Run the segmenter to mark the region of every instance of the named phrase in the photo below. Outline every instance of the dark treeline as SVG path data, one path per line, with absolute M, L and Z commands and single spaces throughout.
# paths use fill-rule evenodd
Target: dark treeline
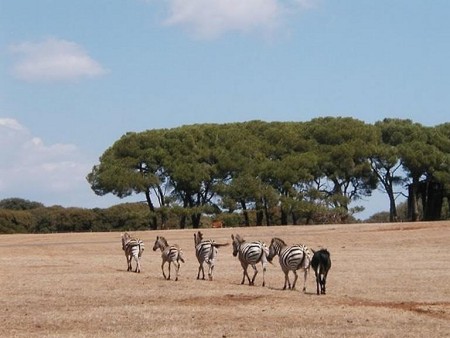
M 38 203 L 20 200 L 14 208 L 14 198 L 0 202 L 0 232 L 34 232 L 98 231 L 179 228 L 207 226 L 213 220 L 221 221 L 226 226 L 344 223 L 356 221 L 355 215 L 363 209 L 356 205 L 359 199 L 369 197 L 376 188 L 386 193 L 386 212 L 374 215 L 372 221 L 433 220 L 449 218 L 448 200 L 450 181 L 450 123 L 428 128 L 410 120 L 386 119 L 371 125 L 355 119 L 326 117 L 304 122 L 269 122 L 255 121 L 225 124 L 204 124 L 127 133 L 106 150 L 87 177 L 93 191 L 100 196 L 111 193 L 121 198 L 136 194 L 142 195 L 143 203 L 120 204 L 106 209 L 89 209 L 53 207 L 44 207 Z M 402 191 L 407 191 L 407 203 L 399 209 L 396 200 Z
M 129 203 L 119 204 L 106 209 L 98 208 L 90 209 L 71 207 L 54 206 L 46 207 L 40 203 L 18 198 L 9 198 L 0 201 L 0 234 L 25 233 L 46 233 L 79 232 L 132 231 L 149 229 L 149 219 L 150 213 L 147 206 L 143 203 Z M 202 215 L 201 226 L 206 227 L 211 227 L 213 222 L 219 220 L 226 227 L 242 225 L 242 217 L 236 214 L 223 213 L 216 216 Z M 173 229 L 178 228 L 180 215 L 177 211 L 172 212 L 168 211 L 166 215 L 166 221 L 164 229 Z M 389 221 L 389 212 L 381 212 L 375 214 L 366 221 L 380 223 Z M 405 202 L 399 205 L 399 220 L 407 220 L 407 206 Z M 256 216 L 254 211 L 249 211 L 251 224 L 255 224 Z M 358 222 L 350 217 L 348 222 Z
M 74 208 L 76 207 L 67 208 L 56 206 L 45 207 L 41 203 L 33 202 L 19 198 L 9 198 L 0 201 L 0 233 L 45 233 L 68 232 L 107 231 L 140 230 L 148 229 L 148 224 L 149 214 L 148 209 L 143 203 L 131 203 L 121 204 L 105 209 L 98 208 L 92 209 Z

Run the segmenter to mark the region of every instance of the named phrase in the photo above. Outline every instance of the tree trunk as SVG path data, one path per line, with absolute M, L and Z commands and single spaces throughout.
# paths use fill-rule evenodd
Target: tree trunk
M 150 192 L 147 190 L 145 191 L 146 201 L 148 206 L 151 214 L 152 215 L 149 221 L 149 226 L 151 230 L 157 230 L 157 226 L 158 224 L 154 206 L 151 200 Z
M 284 210 L 282 206 L 281 208 L 281 225 L 287 225 L 288 223 L 288 213 L 285 211 Z
M 390 203 L 390 222 L 397 222 L 398 220 L 397 210 L 395 200 L 395 198 L 392 187 L 390 186 L 388 187 L 386 187 L 386 192 L 387 192 Z
M 418 179 L 414 177 L 413 182 L 409 185 L 408 192 L 408 216 L 410 220 L 414 222 L 418 220 L 419 216 L 418 209 Z
M 266 219 L 266 225 L 269 226 L 270 226 L 271 222 L 271 216 L 269 210 L 268 205 L 266 200 L 264 200 L 264 211 Z
M 186 215 L 182 215 L 180 218 L 180 224 L 179 222 L 180 229 L 185 229 L 186 225 Z
M 201 215 L 200 213 L 194 213 L 196 214 L 192 214 L 191 217 L 192 224 L 194 229 L 198 229 L 200 225 Z
M 245 201 L 243 200 L 240 201 L 241 205 L 243 211 L 244 221 L 245 226 L 249 227 L 250 225 L 249 217 L 248 212 Z
M 257 202 L 256 205 L 256 225 L 258 226 L 262 226 L 263 221 L 264 217 L 264 212 L 262 207 L 262 203 L 261 202 Z
M 292 219 L 292 223 L 293 225 L 297 225 L 297 216 L 296 212 L 292 212 L 291 215 Z
M 420 184 L 420 192 L 422 197 L 423 213 L 423 219 L 427 221 L 431 221 L 440 220 L 441 216 L 443 197 L 443 189 L 441 183 L 427 181 Z

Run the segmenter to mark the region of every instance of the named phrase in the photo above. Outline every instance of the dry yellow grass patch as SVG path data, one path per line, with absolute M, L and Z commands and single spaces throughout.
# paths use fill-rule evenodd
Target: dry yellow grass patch
M 120 233 L 99 233 L 32 235 L 0 235 L 0 274 L 1 282 L 0 311 L 0 337 L 126 337 L 171 335 L 177 337 L 289 337 L 327 337 L 334 336 L 357 337 L 433 337 L 450 336 L 450 222 L 390 224 L 264 227 L 225 229 L 202 229 L 205 238 L 212 238 L 219 242 L 231 242 L 230 235 L 238 233 L 248 240 L 258 239 L 268 242 L 276 235 L 289 243 L 304 243 L 313 248 L 326 247 L 330 251 L 333 264 L 328 279 L 326 296 L 316 296 L 313 274 L 308 279 L 306 295 L 301 290 L 302 276 L 295 291 L 282 291 L 284 277 L 276 259 L 266 273 L 266 287 L 261 287 L 261 271 L 256 280 L 256 286 L 240 285 L 242 270 L 237 258 L 231 255 L 231 246 L 220 248 L 213 281 L 196 280 L 198 264 L 194 252 L 193 230 L 151 231 L 134 233 L 145 241 L 146 248 L 143 254 L 141 273 L 127 272 L 125 256 L 121 248 Z M 180 244 L 187 262 L 181 266 L 179 282 L 162 279 L 160 251 L 151 251 L 156 235 L 163 235 L 172 244 Z

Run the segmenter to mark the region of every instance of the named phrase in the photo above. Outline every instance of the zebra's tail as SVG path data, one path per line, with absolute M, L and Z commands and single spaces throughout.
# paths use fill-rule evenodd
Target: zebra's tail
M 178 252 L 178 258 L 181 262 L 185 263 L 184 256 L 184 254 L 182 250 L 178 247 L 177 246 Z
M 228 243 L 218 243 L 212 242 L 212 246 L 216 247 L 216 248 L 224 246 L 228 246 L 230 244 Z
M 268 246 L 264 243 L 262 243 L 262 254 L 265 258 L 265 261 L 269 262 L 272 266 L 273 265 L 272 258 L 271 260 L 267 259 L 269 258 L 270 251 Z

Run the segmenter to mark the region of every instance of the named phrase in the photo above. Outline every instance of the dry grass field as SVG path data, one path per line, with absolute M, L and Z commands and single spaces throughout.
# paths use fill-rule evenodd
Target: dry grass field
M 261 286 L 261 273 L 256 277 L 256 286 L 240 285 L 242 270 L 237 258 L 233 257 L 231 246 L 219 249 L 214 281 L 196 280 L 198 264 L 194 252 L 193 238 L 194 230 L 149 231 L 133 233 L 144 240 L 146 247 L 142 260 L 142 273 L 126 272 L 126 261 L 121 246 L 120 233 L 98 233 L 31 235 L 0 235 L 0 337 L 136 337 L 140 336 L 205 337 L 439 337 L 450 336 L 450 222 L 416 223 L 268 227 L 223 229 L 201 229 L 206 238 L 212 238 L 219 242 L 231 242 L 230 234 L 240 233 L 248 240 L 259 239 L 269 243 L 272 237 L 280 237 L 288 243 L 304 243 L 313 248 L 328 247 L 333 264 L 328 277 L 327 295 L 316 296 L 313 274 L 309 275 L 306 294 L 302 292 L 302 278 L 294 291 L 282 290 L 284 278 L 276 258 L 266 272 L 266 287 Z M 162 279 L 160 251 L 153 252 L 152 248 L 156 235 L 164 235 L 171 244 L 179 244 L 184 251 L 186 263 L 182 265 L 179 282 Z

